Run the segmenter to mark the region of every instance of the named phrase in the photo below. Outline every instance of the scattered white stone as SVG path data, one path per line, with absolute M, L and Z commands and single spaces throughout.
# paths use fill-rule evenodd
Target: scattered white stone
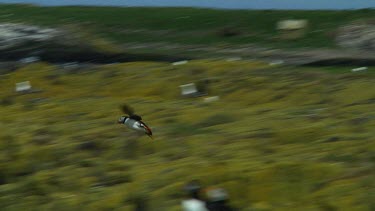
M 280 65 L 284 64 L 284 61 L 282 60 L 277 60 L 270 62 L 269 65 L 272 66 Z
M 190 84 L 180 85 L 181 91 L 181 95 L 184 96 L 189 96 L 198 94 L 198 91 L 194 83 L 188 83 Z
M 176 65 L 181 65 L 186 64 L 189 62 L 187 60 L 183 60 L 183 61 L 174 62 L 171 64 L 175 66 Z
M 218 96 L 210 96 L 212 97 L 208 97 L 204 98 L 204 102 L 207 103 L 211 103 L 219 100 L 221 98 Z
M 40 58 L 38 57 L 29 57 L 21 59 L 20 58 L 20 62 L 26 64 L 35 62 L 40 61 Z
M 62 66 L 63 69 L 75 69 L 79 67 L 79 63 L 77 62 L 67 62 L 69 63 L 64 63 Z
M 16 87 L 15 90 L 17 92 L 25 92 L 30 91 L 32 87 L 31 86 L 31 85 L 29 81 L 24 81 L 26 82 L 22 82 L 16 83 Z
M 308 21 L 306 20 L 295 20 L 289 19 L 291 20 L 283 20 L 278 22 L 277 25 L 277 29 L 280 30 L 296 30 L 305 28 L 308 24 Z
M 355 72 L 364 71 L 368 69 L 367 67 L 358 67 L 360 68 L 355 68 L 350 71 Z
M 239 61 L 243 59 L 240 57 L 232 57 L 230 58 L 229 58 L 225 61 L 231 62 L 235 61 Z

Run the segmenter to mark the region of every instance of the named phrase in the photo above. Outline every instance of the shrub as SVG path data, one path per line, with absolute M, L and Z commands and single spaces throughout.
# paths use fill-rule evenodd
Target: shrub
M 5 96 L 7 97 L 3 97 L 0 101 L 0 105 L 5 106 L 13 105 L 15 103 L 14 98 L 13 96 Z
M 138 154 L 138 149 L 139 147 L 138 140 L 132 138 L 128 138 L 130 139 L 125 140 L 125 142 L 123 146 L 123 154 L 124 158 L 128 158 L 133 159 L 137 158 Z
M 57 135 L 55 134 L 49 130 L 45 128 L 42 128 L 35 131 L 34 132 L 32 138 L 32 142 L 39 145 L 44 145 L 49 143 L 53 140 L 53 136 Z
M 102 181 L 102 184 L 106 186 L 112 186 L 117 185 L 123 183 L 128 183 L 133 181 L 132 177 L 130 173 L 121 171 L 113 171 L 111 172 L 107 172 L 104 178 L 104 181 Z
M 177 136 L 177 137 L 184 136 L 193 135 L 200 131 L 200 128 L 188 123 L 175 123 L 172 125 L 170 125 L 168 133 L 169 135 L 174 137 Z
M 222 28 L 218 30 L 217 30 L 216 34 L 221 37 L 230 37 L 237 36 L 241 34 L 240 30 L 236 29 L 235 27 L 231 27 L 227 26 L 227 27 Z
M 229 123 L 235 121 L 235 117 L 228 114 L 215 114 L 205 119 L 199 123 L 198 124 L 199 127 L 208 127 L 216 125 Z

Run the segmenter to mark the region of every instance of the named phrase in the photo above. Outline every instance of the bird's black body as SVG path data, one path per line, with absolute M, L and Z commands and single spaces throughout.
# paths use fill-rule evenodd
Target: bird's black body
M 129 118 L 132 119 L 136 120 L 137 121 L 141 121 L 142 120 L 141 116 L 134 114 L 132 115 L 130 115 Z

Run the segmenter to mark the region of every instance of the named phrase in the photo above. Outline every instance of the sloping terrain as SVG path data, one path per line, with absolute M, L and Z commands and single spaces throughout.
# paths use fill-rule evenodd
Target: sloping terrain
M 42 7 L 28 5 L 0 5 L 0 22 L 21 24 L 25 27 L 34 26 L 64 31 L 64 38 L 59 40 L 23 43 L 13 48 L 5 47 L 14 36 L 8 36 L 10 31 L 1 31 L 0 72 L 0 210 L 133 210 L 141 204 L 153 211 L 180 210 L 180 203 L 183 196 L 182 186 L 192 179 L 200 179 L 205 187 L 216 186 L 225 188 L 229 193 L 231 205 L 242 210 L 374 210 L 375 185 L 374 174 L 375 78 L 373 67 L 351 70 L 359 65 L 366 66 L 374 62 L 371 54 L 360 52 L 347 52 L 336 45 L 335 34 L 339 28 L 355 21 L 371 22 L 375 10 L 347 11 L 235 11 L 180 8 Z M 116 123 L 121 113 L 119 107 L 123 102 L 132 105 L 154 132 L 154 140 L 138 134 Z M 306 19 L 310 22 L 305 36 L 295 40 L 281 40 L 274 26 L 281 19 Z M 195 98 L 181 97 L 179 85 L 193 83 L 206 91 L 207 95 Z M 340 67 L 300 67 L 271 65 L 258 59 L 275 60 L 285 59 L 291 63 L 321 66 L 344 64 Z M 15 93 L 15 83 L 29 81 L 33 89 L 27 93 Z M 169 62 L 188 58 L 216 58 L 190 60 L 185 64 L 173 65 Z M 218 96 L 219 101 L 205 102 L 205 97 Z M 39 61 L 23 62 L 33 56 L 39 57 Z M 340 62 L 337 57 L 347 59 Z
M 258 62 L 207 60 L 197 60 L 179 66 L 158 62 L 139 62 L 94 66 L 84 69 L 66 69 L 46 63 L 36 63 L 28 65 L 0 77 L 0 207 L 5 210 L 132 210 L 139 201 L 144 201 L 151 210 L 179 210 L 183 184 L 192 179 L 200 179 L 205 186 L 220 186 L 228 190 L 232 205 L 243 210 L 373 210 L 375 205 L 374 163 L 375 90 L 373 69 L 363 72 L 351 72 L 346 68 L 300 68 L 273 66 Z M 124 102 L 130 103 L 154 130 L 154 140 L 138 135 L 115 122 L 121 114 L 118 106 Z M 184 98 L 180 96 L 179 85 L 203 80 L 209 81 L 208 96 L 221 96 L 218 102 L 204 103 L 203 98 Z M 15 94 L 13 83 L 30 80 L 35 92 L 27 94 Z

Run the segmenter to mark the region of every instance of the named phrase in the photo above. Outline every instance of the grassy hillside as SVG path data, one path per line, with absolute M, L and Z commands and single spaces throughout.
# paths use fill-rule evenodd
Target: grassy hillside
M 205 187 L 216 186 L 225 188 L 229 193 L 232 205 L 243 210 L 361 210 L 365 211 L 374 210 L 375 184 L 374 178 L 375 164 L 375 109 L 374 68 L 359 72 L 350 72 L 351 67 L 333 67 L 317 68 L 274 66 L 254 61 L 194 60 L 177 67 L 165 62 L 134 62 L 103 65 L 87 65 L 77 68 L 69 68 L 41 62 L 20 66 L 14 71 L 0 70 L 7 73 L 0 76 L 0 210 L 133 210 L 139 201 L 144 201 L 151 211 L 180 211 L 183 184 L 192 179 L 200 179 Z M 243 11 L 176 8 L 51 7 L 39 7 L 27 5 L 0 5 L 0 22 L 14 22 L 66 28 L 102 52 L 123 52 L 123 45 L 135 43 L 146 46 L 141 51 L 159 53 L 158 47 L 149 47 L 151 43 L 178 47 L 167 54 L 178 55 L 174 50 L 187 51 L 182 47 L 197 44 L 204 46 L 232 46 L 252 44 L 286 48 L 299 48 L 336 47 L 333 38 L 338 26 L 354 21 L 369 21 L 375 16 L 375 10 L 343 11 Z M 121 113 L 119 107 L 123 102 L 132 105 L 154 131 L 154 140 L 131 131 L 116 123 Z M 276 21 L 289 18 L 308 19 L 310 23 L 306 37 L 291 41 L 281 41 L 275 28 Z M 203 98 L 184 98 L 180 96 L 179 85 L 194 82 L 201 84 L 208 80 L 208 96 L 220 96 L 219 101 L 206 103 Z M 35 92 L 28 94 L 15 94 L 14 83 L 30 80 Z M 223 36 L 227 30 L 238 34 L 235 36 Z
M 353 21 L 365 21 L 372 20 L 375 14 L 375 10 L 341 11 L 265 11 L 237 10 L 219 10 L 184 8 L 124 8 L 102 7 L 39 7 L 28 5 L 0 5 L 0 22 L 24 22 L 42 25 L 55 26 L 78 25 L 80 31 L 86 30 L 118 43 L 130 42 L 147 43 L 163 42 L 167 44 L 178 44 L 231 45 L 255 43 L 269 46 L 287 48 L 304 47 L 308 48 L 325 47 L 335 47 L 334 36 L 338 27 Z M 284 19 L 306 19 L 310 22 L 306 37 L 291 41 L 280 40 L 275 29 L 277 21 Z M 228 32 L 234 32 L 238 36 L 224 36 Z
M 183 184 L 192 179 L 200 179 L 204 186 L 220 186 L 229 191 L 232 205 L 245 210 L 371 210 L 375 209 L 374 152 L 375 101 L 374 74 L 365 73 L 352 73 L 345 69 L 329 68 L 333 73 L 311 69 L 283 67 L 272 67 L 258 62 L 192 61 L 185 65 L 173 66 L 167 63 L 138 62 L 100 66 L 78 71 L 68 71 L 53 65 L 42 63 L 28 65 L 10 74 L 0 76 L 0 206 L 2 210 L 133 210 L 137 200 L 146 200 L 150 210 L 179 210 Z M 118 107 L 123 102 L 130 103 L 154 130 L 154 140 L 138 135 L 115 122 L 121 113 Z M 213 103 L 204 103 L 202 98 L 182 98 L 179 94 L 179 85 L 196 81 L 208 77 L 212 82 L 208 88 L 209 96 L 218 95 L 220 100 Z M 30 80 L 34 88 L 43 91 L 31 94 L 16 95 L 13 90 L 14 82 Z

